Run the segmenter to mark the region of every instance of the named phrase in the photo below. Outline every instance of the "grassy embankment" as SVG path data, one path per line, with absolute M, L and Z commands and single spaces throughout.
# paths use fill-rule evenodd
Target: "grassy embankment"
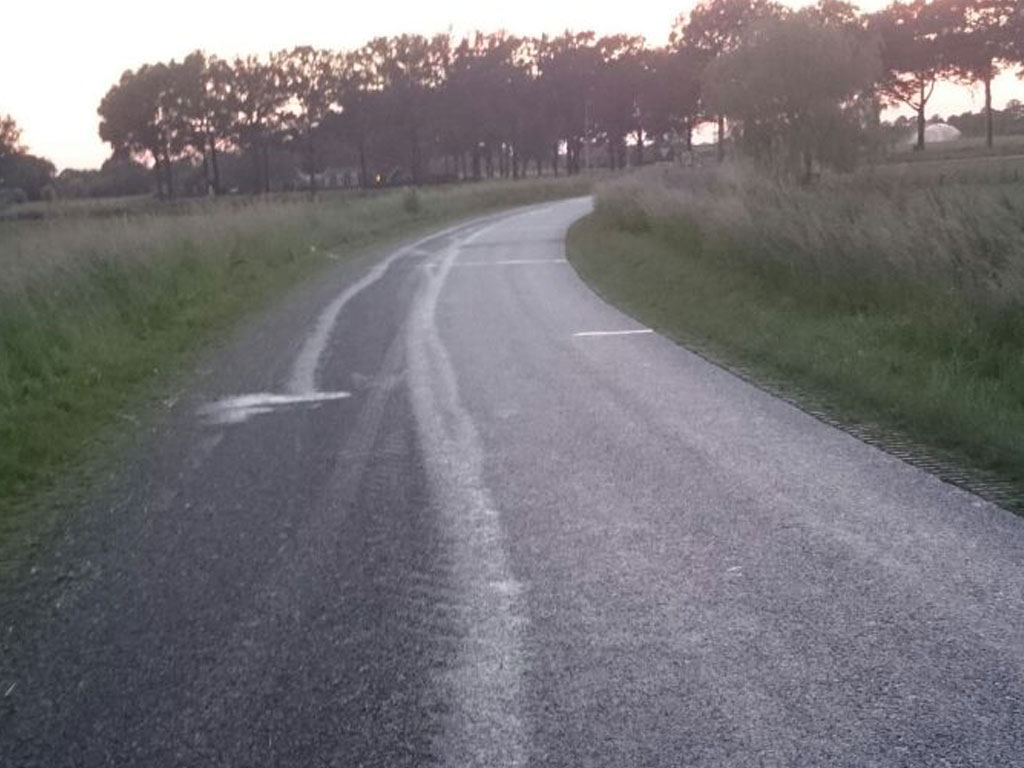
M 940 473 L 1019 510 L 1024 508 L 1024 181 L 1024 171 L 1004 165 L 983 175 L 959 163 L 946 167 L 938 184 L 932 169 L 921 175 L 878 169 L 804 188 L 779 184 L 734 169 L 658 171 L 598 187 L 596 213 L 576 226 L 570 234 L 570 259 L 598 291 L 650 325 L 868 437 L 891 447 L 912 446 L 909 453 L 937 466 Z
M 101 205 L 97 217 L 86 207 L 61 208 L 43 220 L 0 223 L 0 541 L 38 512 L 40 494 L 133 422 L 132 411 L 145 408 L 186 358 L 216 333 L 287 286 L 336 260 L 411 233 L 479 212 L 587 192 L 586 181 L 541 179 L 508 183 L 486 183 L 421 190 L 412 205 L 406 192 L 394 191 L 363 198 L 353 195 L 325 195 L 316 203 L 297 197 L 266 201 L 238 198 L 177 204 L 167 209 L 134 203 L 115 216 Z

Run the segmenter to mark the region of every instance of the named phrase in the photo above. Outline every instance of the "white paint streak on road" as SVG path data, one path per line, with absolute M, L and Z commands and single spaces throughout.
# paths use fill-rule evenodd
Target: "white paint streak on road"
M 472 419 L 460 401 L 455 373 L 436 325 L 436 310 L 440 293 L 462 245 L 472 242 L 492 228 L 488 227 L 451 246 L 436 271 L 429 272 L 413 307 L 406 334 L 410 392 L 432 491 L 453 557 L 452 578 L 458 589 L 461 621 L 467 632 L 455 664 L 439 682 L 451 695 L 452 708 L 440 743 L 444 764 L 455 766 L 523 766 L 526 761 L 526 743 L 522 712 L 522 678 L 524 666 L 521 633 L 524 620 L 520 606 L 522 587 L 512 576 L 500 515 L 483 480 L 483 449 Z
M 462 224 L 439 231 L 395 251 L 373 267 L 366 275 L 348 287 L 331 302 L 319 315 L 313 330 L 303 344 L 296 358 L 288 388 L 292 394 L 308 394 L 316 391 L 316 376 L 322 357 L 341 312 L 348 303 L 360 293 L 381 279 L 395 261 L 410 255 L 427 253 L 423 247 L 429 241 L 446 236 L 472 225 Z
M 356 295 L 379 280 L 394 261 L 410 253 L 414 248 L 408 247 L 396 251 L 372 268 L 367 274 L 347 288 L 325 308 L 318 318 L 312 333 L 307 337 L 294 363 L 293 372 L 288 388 L 293 394 L 304 394 L 316 392 L 315 378 L 320 361 L 341 311 Z
M 278 408 L 301 405 L 317 406 L 324 402 L 340 400 L 350 397 L 350 392 L 339 391 L 335 392 L 318 392 L 301 395 L 285 395 L 266 393 L 249 394 L 225 398 L 206 404 L 198 412 L 213 424 L 234 424 L 244 422 L 253 416 L 272 412 Z
M 573 337 L 597 337 L 614 336 L 637 335 L 651 334 L 655 332 L 650 329 L 635 329 L 633 330 L 601 331 L 590 331 L 573 333 Z
M 357 295 L 380 280 L 395 261 L 410 256 L 432 256 L 435 252 L 424 247 L 428 242 L 467 231 L 482 231 L 480 221 L 457 225 L 438 231 L 396 250 L 374 266 L 360 279 L 349 286 L 324 308 L 318 316 L 312 331 L 303 343 L 293 365 L 292 373 L 287 387 L 288 395 L 265 393 L 244 395 L 226 398 L 207 404 L 198 410 L 208 423 L 221 425 L 242 423 L 254 416 L 270 413 L 280 407 L 300 405 L 316 405 L 320 403 L 350 397 L 349 392 L 322 392 L 317 390 L 316 377 L 321 361 L 342 310 Z
M 475 266 L 497 266 L 520 265 L 555 264 L 566 264 L 569 262 L 565 259 L 508 259 L 505 260 L 468 262 L 462 261 L 456 262 L 452 265 L 458 267 Z

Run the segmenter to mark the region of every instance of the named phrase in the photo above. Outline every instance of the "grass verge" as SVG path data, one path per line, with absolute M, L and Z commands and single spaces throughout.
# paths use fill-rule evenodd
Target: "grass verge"
M 598 188 L 595 214 L 572 228 L 568 255 L 580 273 L 603 296 L 667 335 L 864 437 L 1021 512 L 1024 503 L 1024 185 L 992 181 L 937 187 L 924 183 L 858 178 L 828 181 L 813 189 L 782 186 L 741 174 L 715 173 L 694 176 L 677 172 Z
M 68 477 L 83 478 L 76 470 L 111 436 L 137 423 L 134 414 L 189 357 L 219 332 L 314 271 L 377 245 L 477 213 L 587 193 L 590 182 L 566 179 L 477 184 L 420 190 L 414 198 L 402 190 L 366 197 L 327 197 L 318 201 L 214 201 L 171 216 L 149 211 L 102 218 L 78 217 L 0 224 L 0 544 L 27 526 L 48 502 L 43 500 Z

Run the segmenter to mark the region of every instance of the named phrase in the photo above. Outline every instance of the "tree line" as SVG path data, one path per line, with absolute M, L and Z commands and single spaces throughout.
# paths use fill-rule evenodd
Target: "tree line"
M 868 15 L 844 0 L 819 0 L 817 5 L 796 12 L 772 0 L 705 0 L 674 23 L 667 46 L 650 47 L 641 37 L 574 32 L 536 38 L 494 34 L 379 37 L 350 52 L 302 46 L 266 55 L 224 59 L 197 51 L 178 61 L 149 64 L 125 72 L 99 104 L 100 137 L 112 147 L 111 166 L 130 176 L 132 162 L 150 167 L 160 196 L 172 196 L 179 187 L 174 174 L 188 173 L 192 192 L 217 194 L 232 189 L 269 191 L 282 163 L 292 174 L 292 183 L 312 189 L 328 182 L 327 169 L 342 172 L 342 183 L 363 186 L 547 173 L 576 173 L 594 161 L 615 168 L 646 162 L 653 151 L 678 153 L 692 150 L 694 130 L 703 123 L 717 124 L 719 158 L 724 156 L 727 134 L 739 149 L 758 160 L 810 175 L 815 166 L 849 167 L 863 152 L 884 106 L 904 104 L 916 114 L 917 148 L 924 148 L 928 103 L 938 80 L 984 85 L 988 145 L 993 137 L 992 82 L 1003 68 L 1020 68 L 1024 59 L 1024 11 L 1019 0 L 908 0 Z

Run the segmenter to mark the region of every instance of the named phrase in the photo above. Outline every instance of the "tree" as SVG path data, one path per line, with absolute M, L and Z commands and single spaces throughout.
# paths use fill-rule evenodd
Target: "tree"
M 1024 4 L 1018 4 L 1010 20 L 1008 28 L 1008 42 L 1006 53 L 1008 60 L 1019 68 L 1018 77 L 1024 79 Z
M 234 95 L 235 79 L 230 64 L 216 57 L 208 57 L 200 50 L 187 55 L 181 64 L 171 63 L 171 75 L 177 114 L 183 125 L 185 143 L 192 153 L 201 158 L 205 191 L 221 194 L 219 153 L 237 131 L 239 108 Z
M 842 167 L 851 165 L 850 148 L 836 148 L 836 138 L 855 135 L 859 118 L 858 96 L 871 86 L 879 74 L 881 65 L 877 49 L 863 44 L 861 39 L 842 27 L 825 24 L 812 13 L 801 13 L 782 18 L 759 20 L 750 26 L 741 44 L 712 63 L 705 72 L 703 87 L 708 104 L 717 114 L 724 114 L 742 124 L 744 148 L 760 162 L 773 162 L 781 155 L 786 168 L 800 168 L 805 181 L 811 178 L 815 160 Z
M 153 163 L 158 195 L 170 197 L 174 196 L 173 163 L 185 150 L 186 142 L 173 81 L 174 61 L 169 64 L 144 65 L 135 71 L 126 71 L 117 84 L 110 89 L 101 102 L 98 111 L 101 118 L 99 133 L 102 140 L 110 144 L 114 154 Z
M 863 28 L 862 20 L 857 6 L 844 0 L 818 0 L 817 4 L 806 8 L 801 12 L 827 26 L 836 26 L 850 31 Z
M 549 102 L 549 119 L 554 120 L 556 134 L 566 145 L 567 173 L 578 173 L 582 167 L 582 152 L 589 129 L 589 114 L 595 90 L 601 54 L 595 44 L 595 34 L 589 31 L 576 33 L 568 31 L 555 38 L 542 37 L 538 43 L 538 67 L 542 84 Z M 560 141 L 556 141 L 552 148 L 553 164 L 557 173 L 558 158 Z
M 632 132 L 637 132 L 638 164 L 642 163 L 643 133 L 643 123 L 640 113 L 641 102 L 646 100 L 645 84 L 648 72 L 644 54 L 642 38 L 624 35 L 616 35 L 599 39 L 596 46 L 600 55 L 595 81 L 592 113 L 591 117 L 606 138 L 610 168 L 626 167 L 626 146 L 625 137 Z
M 688 17 L 678 16 L 669 39 L 677 49 L 691 52 L 693 64 L 699 62 L 702 70 L 708 66 L 717 58 L 734 50 L 741 42 L 747 28 L 759 19 L 782 16 L 785 12 L 783 7 L 772 0 L 704 0 L 693 9 Z M 719 161 L 724 160 L 724 136 L 725 128 L 724 115 L 714 115 L 718 130 L 717 139 Z
M 283 65 L 279 54 L 266 60 L 253 56 L 236 58 L 230 69 L 229 103 L 234 119 L 232 125 L 232 134 L 235 144 L 251 156 L 254 170 L 253 188 L 268 194 L 271 188 L 270 169 L 270 152 L 280 131 L 282 108 L 288 96 L 283 85 Z
M 363 55 L 373 75 L 374 85 L 380 92 L 378 116 L 391 127 L 398 137 L 398 141 L 407 148 L 407 158 L 412 184 L 421 183 L 424 167 L 422 153 L 424 141 L 430 131 L 437 96 L 444 81 L 444 74 L 449 58 L 449 38 L 444 34 L 431 39 L 416 35 L 402 35 L 394 38 L 377 38 L 367 45 Z
M 21 131 L 14 119 L 8 115 L 0 113 L 0 160 L 8 156 L 25 151 L 20 144 Z
M 308 175 L 310 191 L 315 193 L 317 175 L 320 169 L 316 148 L 316 132 L 323 120 L 336 109 L 337 84 L 341 77 L 341 68 L 339 58 L 334 52 L 301 45 L 275 59 L 280 67 L 281 85 L 288 99 L 282 116 L 285 128 L 303 160 L 303 167 Z
M 912 0 L 906 4 L 897 2 L 870 17 L 868 28 L 876 34 L 881 42 L 883 74 L 879 87 L 890 103 L 907 105 L 915 112 L 917 119 L 917 141 L 915 148 L 920 151 L 925 147 L 926 110 L 937 80 L 953 71 L 948 51 L 949 35 L 948 16 L 944 15 L 943 9 L 929 0 Z
M 518 176 L 524 159 L 524 143 L 531 116 L 523 109 L 524 101 L 533 95 L 528 43 L 522 39 L 502 33 L 487 35 L 477 33 L 471 38 L 463 38 L 452 51 L 441 91 L 441 112 L 436 117 L 448 145 L 456 149 L 457 154 L 468 153 L 471 168 L 465 169 L 475 178 L 495 174 Z M 496 167 L 493 159 L 496 152 L 498 161 Z
M 55 180 L 56 189 L 61 198 L 86 198 L 137 195 L 150 193 L 152 189 L 151 173 L 146 167 L 128 158 L 114 156 L 106 161 L 99 170 L 86 170 L 64 169 Z
M 14 119 L 8 115 L 0 114 L 0 189 L 19 189 L 31 200 L 40 200 L 51 186 L 55 177 L 55 168 L 52 162 L 44 158 L 29 154 L 27 149 L 20 143 L 21 131 Z
M 379 106 L 379 93 L 372 62 L 365 49 L 345 54 L 340 78 L 337 84 L 337 100 L 340 106 L 340 112 L 331 116 L 332 127 L 342 138 L 355 148 L 358 157 L 360 186 L 366 188 L 375 183 L 369 169 L 371 144 L 378 118 Z
M 646 84 L 647 121 L 650 129 L 664 136 L 674 133 L 684 136 L 687 151 L 692 150 L 692 136 L 700 111 L 700 80 L 702 65 L 692 49 L 687 48 L 679 49 L 671 46 L 647 52 L 649 75 Z
M 55 168 L 52 162 L 44 158 L 23 152 L 14 152 L 0 158 L 0 188 L 17 189 L 22 189 L 30 200 L 42 200 L 46 192 L 47 188 L 51 186 L 55 178 Z
M 1003 61 L 1012 57 L 1013 23 L 1015 10 L 1020 6 L 1018 0 L 941 0 L 936 10 L 942 13 L 945 26 L 946 54 L 952 72 L 959 79 L 969 84 L 983 82 L 985 92 L 986 140 L 989 149 L 993 146 L 992 82 L 999 73 Z

